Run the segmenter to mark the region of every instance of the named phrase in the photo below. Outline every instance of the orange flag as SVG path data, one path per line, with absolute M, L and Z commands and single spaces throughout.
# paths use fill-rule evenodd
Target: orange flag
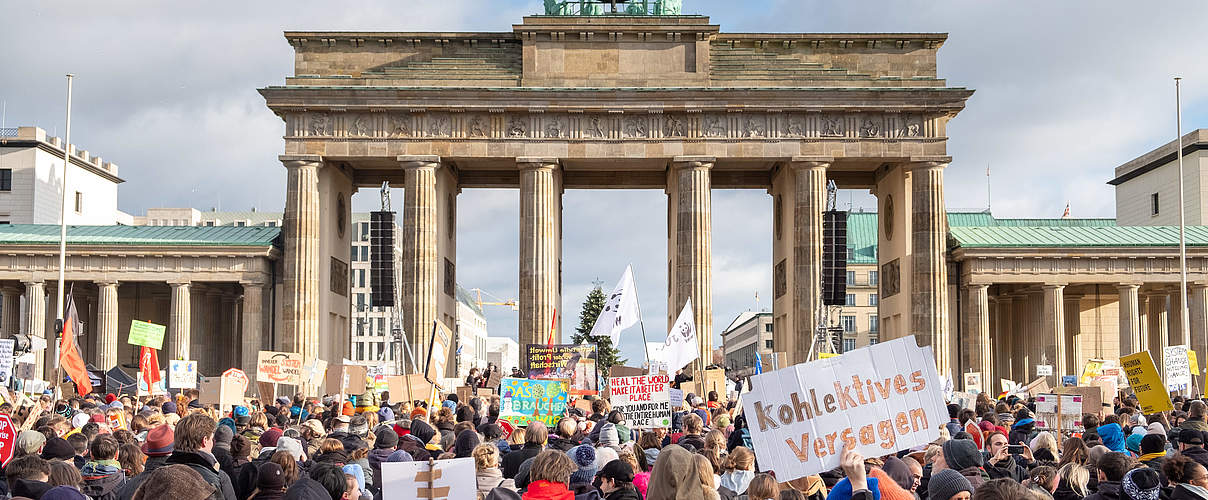
M 66 299 L 64 324 L 60 340 L 60 351 L 59 364 L 75 384 L 79 394 L 83 396 L 92 392 L 91 381 L 75 340 L 76 334 L 80 331 L 81 327 L 73 297 L 70 293 Z

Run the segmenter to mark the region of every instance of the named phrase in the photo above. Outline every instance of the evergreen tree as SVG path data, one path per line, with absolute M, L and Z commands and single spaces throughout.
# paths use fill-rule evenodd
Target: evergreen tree
M 580 314 L 580 323 L 572 337 L 572 342 L 576 344 L 593 343 L 598 345 L 598 353 L 597 364 L 600 376 L 607 377 L 609 368 L 614 365 L 625 365 L 627 360 L 618 358 L 620 351 L 612 343 L 611 337 L 596 337 L 590 336 L 591 331 L 606 302 L 606 296 L 598 285 L 590 291 L 584 302 Z

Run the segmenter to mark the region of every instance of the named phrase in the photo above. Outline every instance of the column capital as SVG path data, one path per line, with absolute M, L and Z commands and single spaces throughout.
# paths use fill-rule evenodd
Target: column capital
M 1046 283 L 1041 285 L 1042 290 L 1061 290 L 1063 289 L 1068 285 L 1061 283 Z
M 193 283 L 191 281 L 186 279 L 187 280 L 175 280 L 166 282 L 173 288 L 188 287 Z
M 20 281 L 27 287 L 32 286 L 45 286 L 45 280 L 40 280 L 35 279 L 31 280 L 24 280 Z
M 438 168 L 441 164 L 441 157 L 438 155 L 401 155 L 396 157 L 396 161 L 399 162 L 400 166 L 405 169 L 422 168 Z
M 817 168 L 829 168 L 835 159 L 830 156 L 793 156 L 788 164 L 789 167 L 794 169 Z
M 115 286 L 120 283 L 116 280 L 94 280 L 93 282 L 96 286 L 100 287 L 109 286 Z
M 969 290 L 976 290 L 978 289 L 987 290 L 991 284 L 981 283 L 968 283 L 963 285 L 963 287 Z
M 519 168 L 523 170 L 528 169 L 538 169 L 542 168 L 547 169 L 557 169 L 560 165 L 560 159 L 555 157 L 517 157 L 516 162 Z
M 951 161 L 951 157 L 943 157 L 941 158 L 913 158 L 908 162 L 904 162 L 900 164 L 903 169 L 907 171 L 934 169 L 944 169 Z
M 1192 282 L 1194 283 L 1189 283 L 1189 288 L 1193 290 L 1201 290 L 1208 289 L 1208 283 Z
M 1137 290 L 1141 287 L 1141 283 L 1119 283 L 1115 286 L 1121 291 L 1129 290 L 1129 289 L 1133 290 Z
M 322 165 L 323 161 L 322 155 L 305 154 L 303 155 L 279 155 L 278 159 L 288 168 L 293 168 L 306 167 L 308 166 L 317 168 Z
M 675 156 L 671 158 L 671 163 L 674 168 L 712 168 L 716 161 L 716 157 L 712 156 Z
M 240 281 L 239 283 L 244 289 L 253 288 L 261 289 L 266 286 L 266 283 L 258 281 Z

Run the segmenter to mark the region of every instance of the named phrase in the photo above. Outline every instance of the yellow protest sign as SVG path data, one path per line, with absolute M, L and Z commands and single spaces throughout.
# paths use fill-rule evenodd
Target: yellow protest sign
M 1190 365 L 1191 374 L 1194 376 L 1199 376 L 1200 372 L 1198 364 L 1198 356 L 1194 350 L 1188 349 L 1187 353 Z
M 1173 410 L 1173 405 L 1165 386 L 1148 351 L 1142 351 L 1125 357 L 1120 358 L 1121 365 L 1132 389 L 1136 395 L 1143 414 L 1149 415 Z
M 1104 365 L 1104 360 L 1092 359 L 1087 361 L 1079 381 L 1079 385 L 1089 385 L 1094 378 L 1099 375 Z
M 827 359 L 836 357 L 840 356 L 839 354 L 829 353 L 819 353 L 819 359 Z

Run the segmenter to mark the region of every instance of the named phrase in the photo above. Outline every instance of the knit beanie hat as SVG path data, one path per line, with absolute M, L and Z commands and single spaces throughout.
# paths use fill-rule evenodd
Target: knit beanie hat
M 45 434 L 31 430 L 23 430 L 18 435 L 16 441 L 16 447 L 21 450 L 26 454 L 35 454 L 38 450 L 46 441 Z
M 403 450 L 398 450 L 389 455 L 386 461 L 389 462 L 409 462 L 413 461 L 413 457 L 407 451 Z
M 74 447 L 65 439 L 56 437 L 47 441 L 44 446 L 40 457 L 47 460 L 57 459 L 64 460 L 72 459 L 75 455 Z
M 572 473 L 569 482 L 570 485 L 581 484 L 591 484 L 597 471 L 596 460 L 596 452 L 594 448 L 589 445 L 579 445 L 567 451 L 567 454 L 579 468 L 576 472 Z
M 178 410 L 177 404 L 172 401 L 167 401 L 162 404 L 161 409 L 162 413 L 166 414 L 171 413 L 176 413 Z
M 282 430 L 274 427 L 264 431 L 259 438 L 258 442 L 262 448 L 276 447 L 278 439 L 282 436 Z
M 215 448 L 224 449 L 229 449 L 234 434 L 233 430 L 226 426 L 219 424 L 214 433 L 213 439 Z
M 390 407 L 381 407 L 378 411 L 379 422 L 386 422 L 394 420 L 395 417 L 394 412 Z
M 341 411 L 341 415 L 351 416 L 355 414 L 355 408 L 353 404 L 349 401 L 345 401 L 342 406 Z
M 1142 439 L 1145 436 L 1143 431 L 1140 433 L 1134 433 L 1129 435 L 1125 440 L 1125 446 L 1128 451 L 1138 454 L 1140 454 L 1140 446 Z
M 1121 483 L 1121 488 L 1128 498 L 1135 500 L 1158 500 L 1160 489 L 1160 479 L 1157 472 L 1147 467 L 1141 467 L 1132 470 L 1126 474 Z
M 77 489 L 71 486 L 62 485 L 51 488 L 45 492 L 40 498 L 43 500 L 88 500 L 88 497 L 83 494 Z
M 1154 422 L 1149 424 L 1147 434 L 1153 434 L 1165 436 L 1167 434 L 1163 425 L 1159 422 Z
M 453 449 L 456 458 L 464 458 L 471 457 L 474 449 L 481 443 L 477 432 L 470 430 L 466 430 L 456 437 Z
M 611 462 L 619 459 L 618 452 L 612 448 L 606 447 L 601 447 L 595 449 L 596 455 L 596 460 L 595 462 L 597 469 L 603 471 L 605 466 Z
M 436 431 L 427 423 L 421 420 L 413 420 L 410 429 L 410 435 L 412 435 L 419 439 L 423 444 L 427 444 L 433 437 Z
M 283 436 L 278 439 L 276 448 L 279 450 L 283 450 L 289 452 L 294 457 L 295 461 L 301 462 L 303 458 L 303 448 L 299 440 L 292 438 Z
M 1162 452 L 1165 448 L 1166 442 L 1164 435 L 1156 434 L 1148 434 L 1142 438 L 1140 444 L 1140 452 L 1142 455 L 1146 454 Z
M 257 486 L 261 491 L 283 491 L 285 486 L 285 478 L 284 473 L 280 465 L 270 461 L 266 461 L 258 467 Z
M 353 476 L 356 480 L 360 490 L 364 491 L 366 487 L 365 475 L 362 467 L 358 464 L 353 463 L 351 464 L 344 465 L 342 469 L 345 474 Z
M 610 422 L 605 422 L 600 425 L 600 431 L 598 434 L 597 443 L 599 446 L 618 447 L 620 443 L 616 425 Z
M 962 475 L 955 470 L 949 469 L 944 469 L 932 475 L 928 484 L 928 498 L 939 500 L 946 500 L 961 492 L 967 492 L 972 493 L 973 489 L 970 482 Z
M 387 449 L 397 447 L 399 440 L 398 434 L 391 428 L 381 428 L 375 433 L 376 439 L 374 445 L 374 449 Z
M 951 439 L 941 444 L 944 458 L 949 468 L 954 469 L 958 471 L 970 467 L 979 467 L 983 465 L 983 457 L 976 445 L 972 440 L 964 439 Z

